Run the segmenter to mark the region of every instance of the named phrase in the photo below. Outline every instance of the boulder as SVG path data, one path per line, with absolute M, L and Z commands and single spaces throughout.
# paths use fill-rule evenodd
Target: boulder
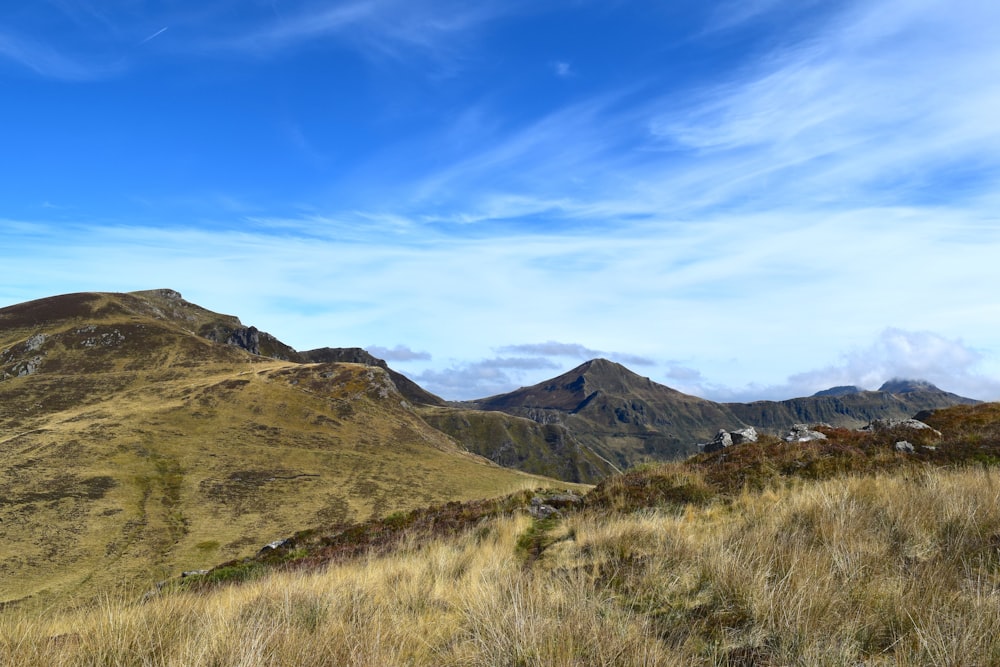
M 574 493 L 566 491 L 567 492 L 550 496 L 544 498 L 544 503 L 558 509 L 577 506 L 582 503 L 582 498 Z
M 731 435 L 731 434 L 724 429 L 720 429 L 714 439 L 709 443 L 698 445 L 704 452 L 709 453 L 722 450 L 735 444 Z
M 813 430 L 808 424 L 794 424 L 789 431 L 782 439 L 787 442 L 807 442 L 817 440 L 823 440 L 828 439 L 826 435 L 820 432 Z
M 917 430 L 928 430 L 935 435 L 940 437 L 941 433 L 924 422 L 912 418 L 908 419 L 876 419 L 872 420 L 865 426 L 858 430 L 869 432 L 877 432 L 897 428 L 907 428 Z
M 729 432 L 732 440 L 732 444 L 742 444 L 746 442 L 756 442 L 758 438 L 758 435 L 756 431 L 753 427 L 748 427 L 734 431 Z
M 531 499 L 528 510 L 530 515 L 537 519 L 546 519 L 553 516 L 557 517 L 561 517 L 560 511 L 551 505 L 546 503 L 546 499 L 539 496 L 536 496 Z
M 899 441 L 895 443 L 894 447 L 897 452 L 906 453 L 914 453 L 915 449 L 913 445 L 909 442 L 904 440 L 905 441 Z

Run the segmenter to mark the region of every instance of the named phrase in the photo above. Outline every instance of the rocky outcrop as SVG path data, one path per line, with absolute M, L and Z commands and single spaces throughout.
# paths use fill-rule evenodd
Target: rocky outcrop
M 708 443 L 699 443 L 698 448 L 705 453 L 709 453 L 722 450 L 731 446 L 751 442 L 756 442 L 758 437 L 756 430 L 752 427 L 748 427 L 728 432 L 724 429 L 719 429 L 714 439 Z
M 0 352 L 0 380 L 15 377 L 23 377 L 35 373 L 41 366 L 45 356 L 41 351 L 49 337 L 43 333 L 35 333 L 23 342 Z
M 537 519 L 546 519 L 552 517 L 562 517 L 562 511 L 579 506 L 582 502 L 582 498 L 570 492 L 548 496 L 535 496 L 531 498 L 528 511 L 531 516 Z
M 225 340 L 225 344 L 232 345 L 243 349 L 255 355 L 260 355 L 260 339 L 259 330 L 255 327 L 243 327 L 232 330 L 229 335 Z
M 758 438 L 757 432 L 752 426 L 729 432 L 732 439 L 733 444 L 742 444 L 748 442 L 756 442 Z
M 708 443 L 699 444 L 699 448 L 706 453 L 720 451 L 733 445 L 733 440 L 731 434 L 724 429 L 720 429 L 713 440 Z
M 869 432 L 876 432 L 900 428 L 906 428 L 916 430 L 928 430 L 940 437 L 941 433 L 927 424 L 914 418 L 902 419 L 876 419 L 871 421 L 859 430 Z
M 791 427 L 788 433 L 784 435 L 782 439 L 787 442 L 798 442 L 802 443 L 817 440 L 826 440 L 827 436 L 806 424 L 796 424 Z
M 444 406 L 446 401 L 427 391 L 404 375 L 390 368 L 384 360 L 374 356 L 362 348 L 355 347 L 341 348 L 324 347 L 298 353 L 300 360 L 309 363 L 356 363 L 383 368 L 387 371 L 400 392 L 410 402 L 417 405 L 438 406 Z

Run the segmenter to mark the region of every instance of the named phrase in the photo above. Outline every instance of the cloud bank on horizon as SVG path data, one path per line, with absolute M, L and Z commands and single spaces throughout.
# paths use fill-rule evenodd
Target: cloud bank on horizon
M 202 306 L 234 313 L 299 348 L 364 345 L 445 398 L 476 398 L 540 381 L 595 356 L 606 356 L 672 387 L 716 399 L 784 398 L 846 383 L 871 389 L 894 376 L 919 377 L 975 398 L 1000 399 L 1000 124 L 1000 42 L 994 38 L 1000 6 L 978 0 L 924 0 L 623 3 L 420 0 L 176 2 L 161 7 L 65 0 L 0 9 L 0 151 L 1 304 L 68 292 L 173 287 Z

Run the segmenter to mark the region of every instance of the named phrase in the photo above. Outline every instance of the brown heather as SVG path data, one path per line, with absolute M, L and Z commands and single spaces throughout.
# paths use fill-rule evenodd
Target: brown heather
M 526 559 L 518 540 L 540 523 L 521 513 L 492 518 L 452 537 L 405 541 L 390 554 L 364 557 L 313 571 L 279 572 L 248 583 L 202 591 L 165 593 L 142 603 L 116 597 L 79 613 L 50 616 L 0 615 L 0 664 L 34 665 L 988 665 L 1000 663 L 1000 477 L 994 468 L 925 469 L 784 484 L 696 504 L 678 504 L 626 514 L 587 509 L 548 526 L 548 547 L 538 559 Z

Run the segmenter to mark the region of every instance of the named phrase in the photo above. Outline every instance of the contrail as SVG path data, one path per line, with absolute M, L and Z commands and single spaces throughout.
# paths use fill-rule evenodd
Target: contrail
M 159 30 L 143 40 L 139 45 L 145 44 L 146 43 L 157 37 L 163 33 L 168 29 L 169 25 L 168 27 L 164 27 Z

